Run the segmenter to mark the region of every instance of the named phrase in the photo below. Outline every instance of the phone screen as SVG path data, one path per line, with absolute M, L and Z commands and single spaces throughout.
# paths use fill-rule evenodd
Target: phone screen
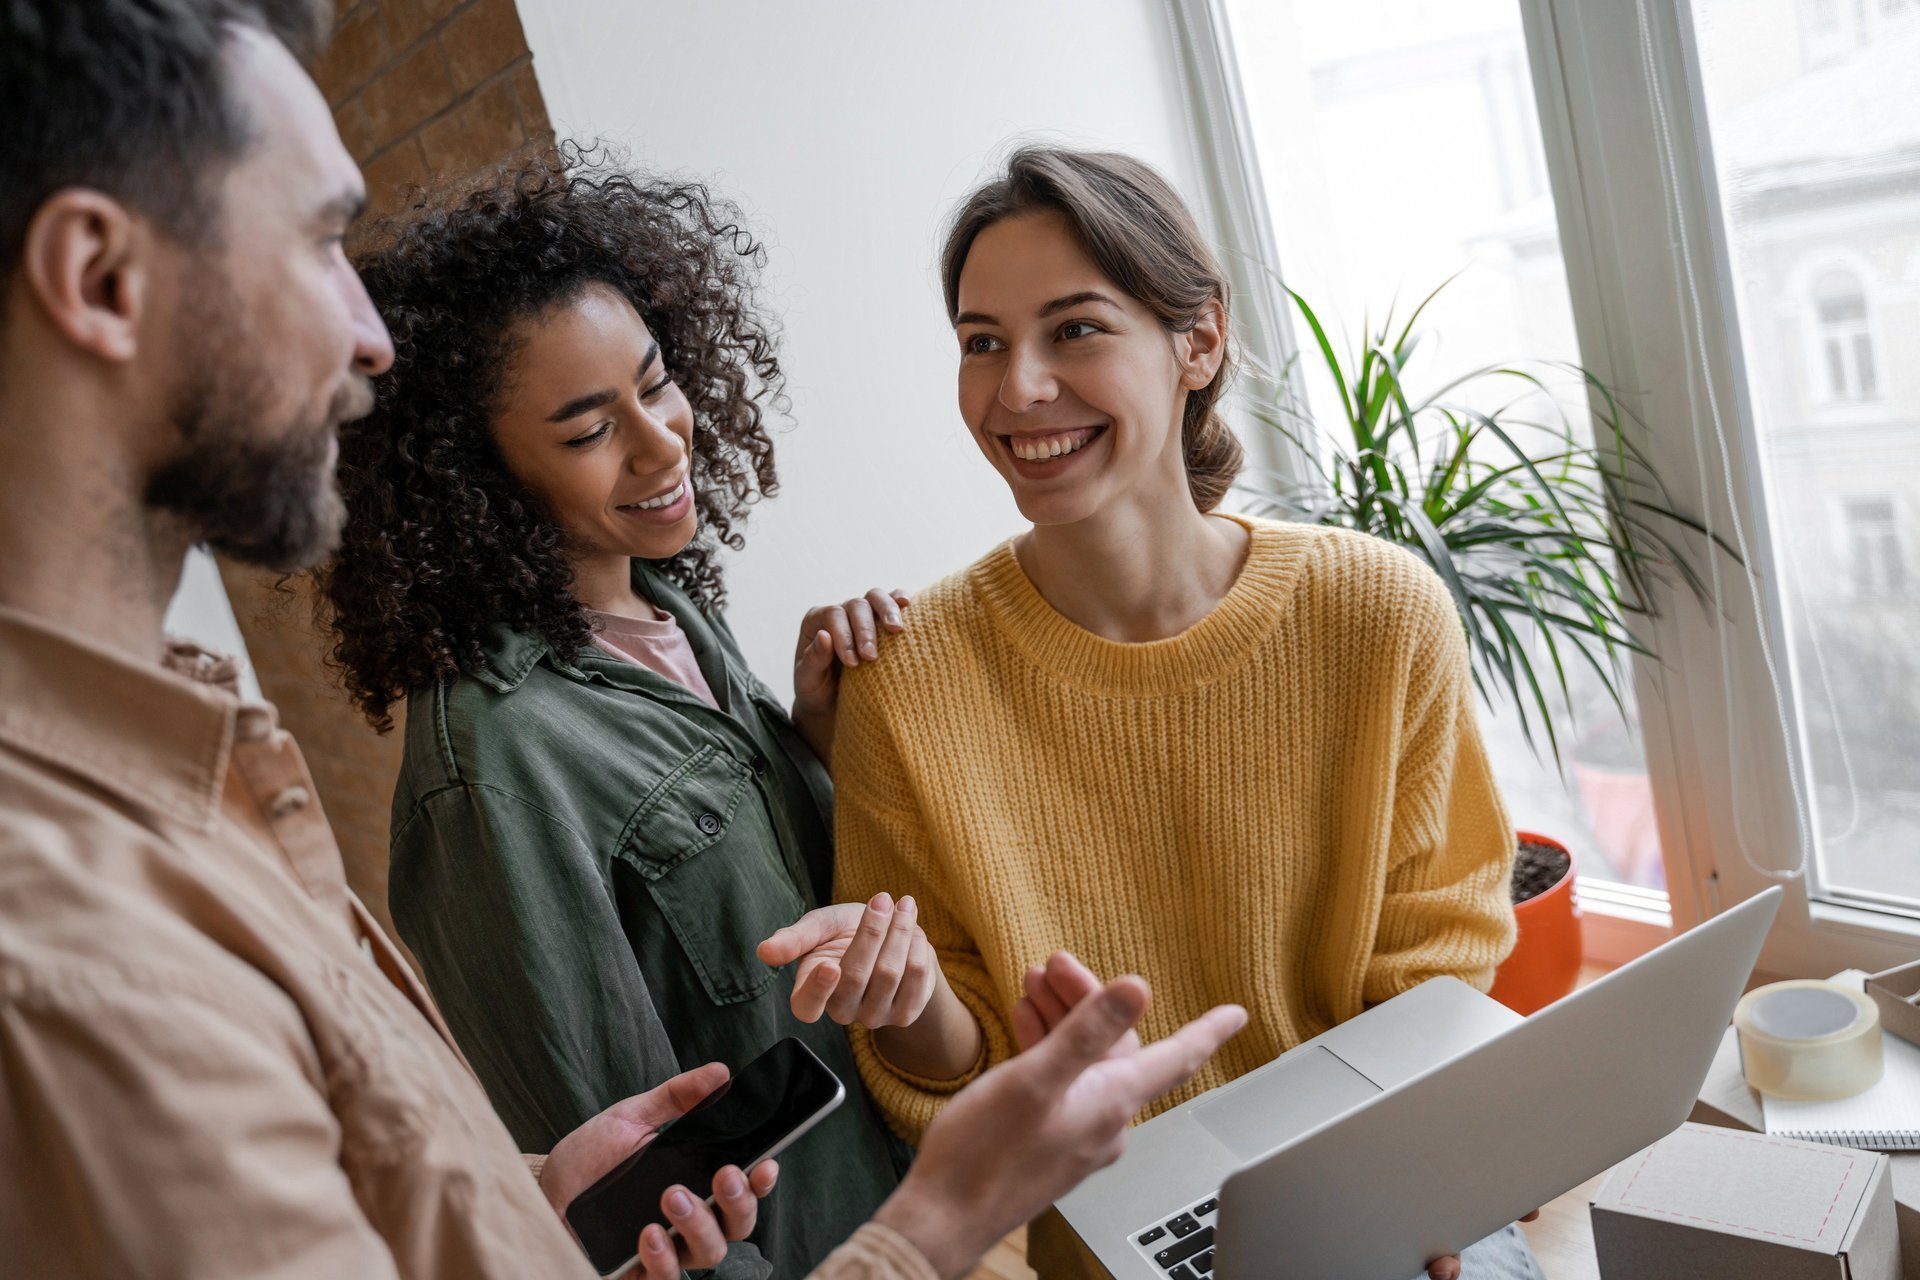
M 845 1093 L 834 1073 L 797 1039 L 787 1037 L 753 1060 L 689 1112 L 663 1127 L 651 1142 L 572 1200 L 565 1217 L 598 1271 L 605 1276 L 633 1258 L 640 1231 L 650 1223 L 669 1225 L 659 1206 L 662 1196 L 672 1185 L 684 1185 L 699 1199 L 710 1195 L 713 1176 L 729 1163 L 746 1171 L 788 1138 L 837 1106 Z

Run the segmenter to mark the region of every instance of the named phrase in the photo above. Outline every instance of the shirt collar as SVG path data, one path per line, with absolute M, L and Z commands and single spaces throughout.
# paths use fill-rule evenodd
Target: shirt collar
M 519 686 L 541 659 L 552 652 L 552 646 L 545 638 L 533 633 L 521 632 L 505 625 L 496 623 L 489 626 L 482 638 L 483 663 L 473 674 L 478 680 L 499 692 L 511 692 Z
M 498 623 L 490 625 L 481 639 L 483 662 L 473 674 L 480 682 L 501 693 L 510 693 L 519 687 L 542 659 L 549 659 L 556 670 L 575 679 L 587 679 L 586 672 L 576 664 L 560 660 L 546 638 Z M 675 618 L 691 644 L 714 691 L 725 707 L 725 662 L 712 657 L 719 648 L 705 617 L 688 597 L 646 561 L 633 560 L 633 583 L 639 592 Z M 720 683 L 715 683 L 715 672 L 705 670 L 710 664 L 719 666 Z
M 238 662 L 185 643 L 171 641 L 160 664 L 143 664 L 17 610 L 0 606 L 0 743 L 79 775 L 91 784 L 199 831 L 210 827 L 217 816 L 241 702 L 237 692 Z

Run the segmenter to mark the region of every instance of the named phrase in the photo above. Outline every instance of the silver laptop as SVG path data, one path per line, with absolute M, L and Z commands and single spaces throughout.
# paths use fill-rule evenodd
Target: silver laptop
M 1121 1160 L 1087 1180 L 1056 1207 L 1118 1280 L 1250 1280 L 1292 1276 L 1352 1280 L 1410 1280 L 1434 1257 L 1457 1252 L 1661 1138 L 1686 1120 L 1782 897 L 1776 886 L 1524 1020 L 1456 979 L 1434 979 L 1290 1050 L 1271 1063 L 1136 1127 Z

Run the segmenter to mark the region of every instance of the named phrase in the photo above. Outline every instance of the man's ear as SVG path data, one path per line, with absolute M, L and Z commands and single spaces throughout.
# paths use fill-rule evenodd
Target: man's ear
M 137 332 L 151 284 L 155 239 L 149 228 L 120 202 L 96 190 L 69 187 L 52 194 L 36 211 L 27 228 L 19 270 L 30 299 L 42 310 L 51 326 L 78 347 L 108 361 L 127 362 L 137 354 Z
M 1226 352 L 1227 316 L 1218 298 L 1209 301 L 1201 310 L 1192 329 L 1181 336 L 1184 340 L 1176 352 L 1181 367 L 1181 383 L 1188 391 L 1196 391 L 1210 384 L 1219 371 Z

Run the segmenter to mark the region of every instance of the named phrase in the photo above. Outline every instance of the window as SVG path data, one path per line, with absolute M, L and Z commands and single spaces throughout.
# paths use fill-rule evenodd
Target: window
M 1920 749 L 1920 670 L 1910 638 L 1920 630 L 1920 595 L 1909 582 L 1897 518 L 1904 503 L 1920 496 L 1920 398 L 1886 382 L 1876 348 L 1865 281 L 1869 263 L 1906 261 L 1920 241 L 1920 92 L 1910 71 L 1920 38 L 1910 26 L 1875 25 L 1837 59 L 1812 70 L 1783 70 L 1756 78 L 1754 67 L 1792 68 L 1792 33 L 1745 20 L 1739 0 L 1703 0 L 1695 8 L 1708 127 L 1712 135 L 1768 504 L 1767 530 L 1781 573 L 1789 659 L 1784 672 L 1798 716 L 1813 849 L 1810 889 L 1826 900 L 1920 913 L 1920 784 L 1911 765 Z M 1857 261 L 1861 267 L 1830 266 L 1811 277 L 1816 399 L 1854 407 L 1816 430 L 1802 432 L 1798 399 L 1777 371 L 1790 363 L 1784 328 L 1766 319 L 1790 289 L 1782 265 L 1791 260 Z M 1920 324 L 1920 300 L 1888 297 L 1886 330 Z M 1839 534 L 1827 556 L 1819 553 L 1837 510 Z
M 1872 337 L 1869 331 L 1866 299 L 1858 278 L 1843 270 L 1829 270 L 1818 277 L 1811 296 L 1816 330 L 1816 381 L 1823 386 L 1824 398 L 1835 401 L 1864 401 L 1876 398 L 1878 385 Z
M 1581 365 L 1518 0 L 1341 0 L 1227 0 L 1227 8 L 1279 258 L 1288 284 L 1308 299 L 1345 350 L 1392 307 L 1403 317 L 1425 294 L 1457 274 L 1422 318 L 1419 386 L 1436 389 L 1454 377 L 1488 364 L 1533 362 Z M 1519 828 L 1552 836 L 1574 849 L 1586 886 L 1614 880 L 1647 891 L 1664 887 L 1666 873 L 1630 676 L 1622 680 L 1628 711 L 1624 719 L 1598 678 L 1569 655 L 1570 699 L 1547 691 L 1565 765 L 1529 745 L 1510 702 L 1482 703 L 1481 721 L 1511 815 Z M 1326 410 L 1337 393 L 1308 363 L 1308 403 Z M 1554 388 L 1577 417 L 1584 392 L 1576 376 Z
M 1844 499 L 1841 504 L 1843 535 L 1840 562 L 1850 566 L 1854 598 L 1859 601 L 1871 602 L 1906 589 L 1907 579 L 1896 523 L 1895 502 L 1890 496 Z
M 1621 881 L 1655 881 L 1616 847 L 1654 840 L 1668 893 L 1605 884 L 1597 898 L 1630 925 L 1634 893 L 1657 897 L 1681 926 L 1782 881 L 1790 896 L 1761 961 L 1770 972 L 1819 974 L 1905 962 L 1920 938 L 1920 586 L 1911 516 L 1920 500 L 1920 400 L 1904 371 L 1920 365 L 1920 108 L 1920 5 L 1882 0 L 1782 0 L 1758 20 L 1749 0 L 1369 0 L 1353 5 L 1174 0 L 1177 10 L 1225 11 L 1286 280 L 1350 325 L 1396 286 L 1404 299 L 1466 262 L 1465 288 L 1430 319 L 1443 344 L 1432 372 L 1522 353 L 1574 357 L 1631 398 L 1638 446 L 1680 507 L 1698 515 L 1708 583 L 1662 592 L 1646 631 L 1661 660 L 1636 663 L 1636 714 L 1594 729 L 1586 749 L 1653 791 L 1653 814 L 1629 839 L 1601 829 L 1617 801 L 1599 788 L 1530 785 L 1494 729 L 1502 781 L 1521 820 L 1558 821 Z

